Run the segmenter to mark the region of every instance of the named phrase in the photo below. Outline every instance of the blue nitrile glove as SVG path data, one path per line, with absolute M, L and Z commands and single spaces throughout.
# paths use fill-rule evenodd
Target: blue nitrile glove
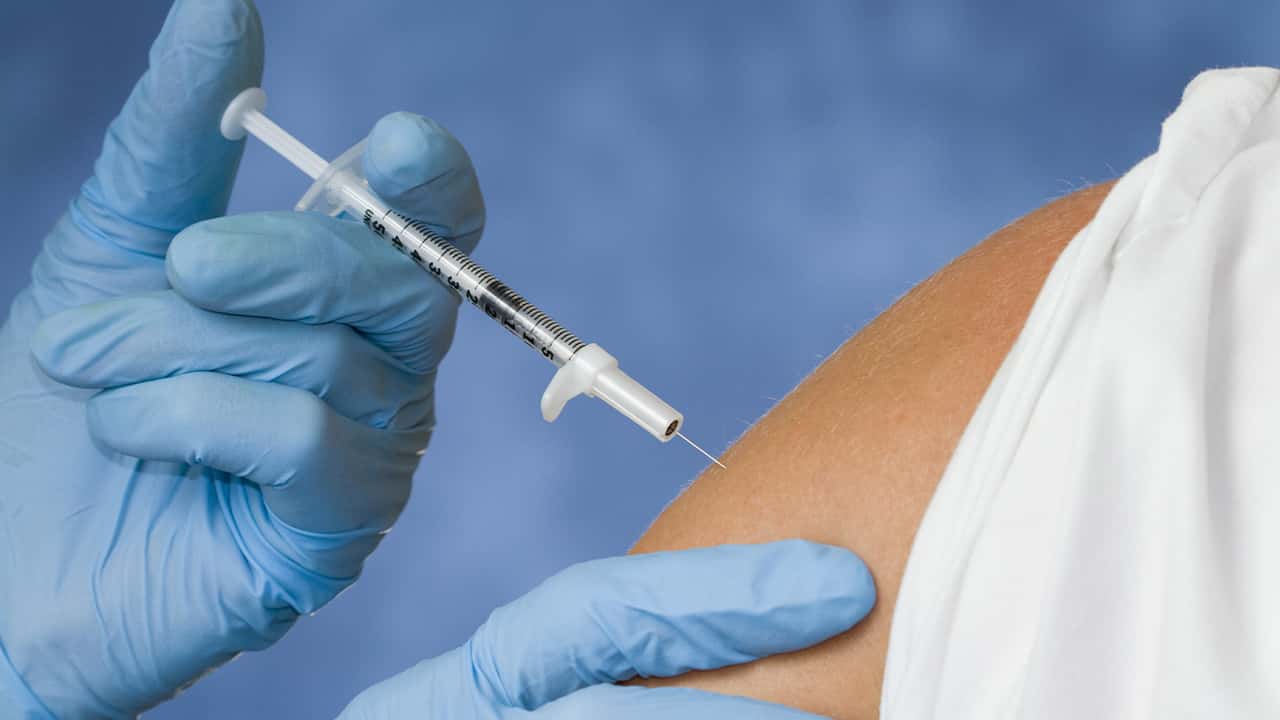
M 229 99 L 260 80 L 263 35 L 249 0 L 181 0 L 171 12 L 152 50 L 150 68 L 107 133 L 93 176 L 51 233 L 0 335 L 0 717 L 131 717 L 240 651 L 265 648 L 281 637 L 301 614 L 318 609 L 358 576 L 363 560 L 401 511 L 433 421 L 432 386 L 437 365 L 452 340 L 457 302 L 442 286 L 355 222 L 311 214 L 269 213 L 212 219 L 223 213 L 243 145 L 222 138 L 218 120 Z M 365 169 L 376 192 L 469 250 L 479 239 L 485 215 L 473 168 L 461 146 L 439 126 L 417 116 L 393 115 L 378 123 L 371 136 Z
M 726 546 L 598 560 L 571 567 L 509 605 L 498 609 L 464 646 L 412 668 L 363 692 L 343 711 L 340 720 L 565 720 L 583 718 L 697 720 L 813 720 L 813 715 L 777 705 L 685 688 L 647 688 L 612 684 L 636 677 L 669 677 L 693 670 L 718 668 L 807 647 L 850 628 L 867 614 L 875 602 L 875 590 L 869 571 L 856 555 L 840 548 L 795 540 L 759 545 Z

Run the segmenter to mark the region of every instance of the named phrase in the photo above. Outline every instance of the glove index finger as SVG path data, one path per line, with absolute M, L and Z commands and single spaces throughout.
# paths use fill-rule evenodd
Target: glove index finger
M 481 690 L 503 705 L 531 710 L 583 687 L 644 676 L 673 676 L 693 670 L 713 669 L 807 647 L 850 628 L 868 613 L 876 598 L 870 571 L 856 555 L 844 549 L 797 540 L 757 545 L 738 545 L 614 558 L 580 564 L 560 573 L 524 597 L 494 612 L 470 642 L 471 662 Z
M 216 312 L 314 324 L 340 323 L 350 326 L 418 373 L 434 370 L 452 342 L 459 300 L 456 295 L 359 223 L 314 213 L 278 212 L 226 216 L 194 225 L 176 236 L 165 261 L 171 288 L 193 305 Z

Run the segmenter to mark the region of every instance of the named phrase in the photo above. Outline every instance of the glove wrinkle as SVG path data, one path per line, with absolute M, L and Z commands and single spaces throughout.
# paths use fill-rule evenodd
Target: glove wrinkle
M 11 712 L 17 712 L 16 720 L 53 720 L 55 716 L 35 694 L 27 684 L 14 666 L 4 645 L 4 639 L 0 636 L 0 706 Z

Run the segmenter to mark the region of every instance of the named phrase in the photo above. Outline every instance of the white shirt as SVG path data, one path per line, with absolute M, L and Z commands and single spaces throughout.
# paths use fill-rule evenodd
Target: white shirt
M 1021 335 L 986 393 L 946 470 L 913 545 L 894 618 L 881 707 L 885 720 L 924 718 L 1280 718 L 1280 107 L 1276 69 L 1207 71 L 1188 85 L 1179 109 L 1165 122 L 1158 153 L 1135 167 L 1115 187 L 1092 222 L 1070 243 L 1047 280 Z

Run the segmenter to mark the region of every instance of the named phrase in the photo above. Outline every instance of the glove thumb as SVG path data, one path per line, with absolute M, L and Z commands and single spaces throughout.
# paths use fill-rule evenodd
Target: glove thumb
M 243 145 L 223 138 L 218 125 L 227 103 L 243 88 L 260 83 L 264 45 L 259 17 L 250 0 L 179 0 L 172 8 L 149 54 L 149 67 L 134 88 L 123 109 L 108 128 L 94 172 L 46 242 L 46 248 L 34 270 L 36 290 L 57 306 L 42 303 L 45 313 L 125 293 L 166 287 L 163 258 L 172 236 L 192 223 L 224 213 Z

